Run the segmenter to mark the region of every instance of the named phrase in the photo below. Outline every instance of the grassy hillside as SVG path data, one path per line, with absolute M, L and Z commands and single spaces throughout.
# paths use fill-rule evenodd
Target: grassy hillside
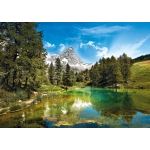
M 131 76 L 129 84 L 132 88 L 149 88 L 150 90 L 150 60 L 146 60 L 148 61 L 145 61 L 134 63 L 132 67 L 131 68 L 132 75 Z

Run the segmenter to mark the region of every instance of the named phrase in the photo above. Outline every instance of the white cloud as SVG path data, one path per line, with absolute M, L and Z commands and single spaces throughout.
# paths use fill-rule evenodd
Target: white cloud
M 128 26 L 112 26 L 108 27 L 104 26 L 96 26 L 98 27 L 86 28 L 78 29 L 80 30 L 82 34 L 106 34 L 116 32 L 123 30 L 128 30 L 131 28 Z
M 53 48 L 55 47 L 55 45 L 45 41 L 44 46 L 46 49 L 47 47 L 50 48 L 50 47 Z
M 125 53 L 130 57 L 134 58 L 139 56 L 142 55 L 143 51 L 142 53 L 142 50 L 138 49 L 150 38 L 150 36 L 147 36 L 147 37 L 137 42 L 138 43 L 122 44 L 120 45 L 116 44 L 111 48 L 110 49 L 108 54 L 104 56 L 107 57 L 111 57 L 112 55 L 116 57 L 118 57 L 124 53 Z
M 60 47 L 59 51 L 62 52 L 64 51 L 66 47 L 65 46 L 64 44 L 61 44 L 59 45 Z
M 95 47 L 94 42 L 93 41 L 89 41 L 89 42 L 85 44 L 81 43 L 80 46 L 81 49 L 83 46 L 87 46 L 87 45 Z
M 108 49 L 107 47 L 103 47 L 99 49 L 102 50 L 97 52 L 97 56 L 100 57 L 107 55 Z
M 51 62 L 51 57 L 50 53 L 47 53 L 46 60 L 45 59 L 46 64 L 50 64 Z
M 141 46 L 143 45 L 143 43 L 147 41 L 150 37 L 150 36 L 147 36 L 147 37 L 143 39 L 137 43 L 136 43 L 132 46 L 131 47 L 132 50 L 136 50 L 137 49 Z
M 108 48 L 106 47 L 100 47 L 96 45 L 95 45 L 93 41 L 88 41 L 90 42 L 83 44 L 85 43 L 81 43 L 80 46 L 81 49 L 83 46 L 90 46 L 97 50 L 97 55 L 95 56 L 100 57 L 101 57 L 106 55 L 108 51 Z

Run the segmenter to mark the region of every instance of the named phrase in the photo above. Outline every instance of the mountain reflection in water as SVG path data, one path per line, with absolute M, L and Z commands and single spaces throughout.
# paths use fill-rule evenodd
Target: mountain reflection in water
M 139 127 L 150 127 L 150 101 L 149 94 L 150 96 L 150 91 L 146 90 L 128 90 L 122 89 L 117 91 L 112 89 L 88 88 L 84 88 L 82 89 L 78 89 L 66 92 L 61 98 L 57 98 L 53 99 L 45 100 L 41 103 L 32 107 L 30 107 L 22 111 L 14 113 L 10 113 L 4 116 L 0 116 L 0 127 L 18 127 L 14 125 L 18 123 L 16 118 L 22 117 L 23 113 L 25 117 L 24 124 L 18 124 L 22 127 L 36 127 L 40 124 L 43 127 L 57 128 L 59 127 L 64 128 L 62 127 L 83 128 L 105 128 L 109 127 L 114 128 L 119 128 L 132 127 L 130 128 Z M 40 119 L 42 117 L 45 123 L 43 124 Z

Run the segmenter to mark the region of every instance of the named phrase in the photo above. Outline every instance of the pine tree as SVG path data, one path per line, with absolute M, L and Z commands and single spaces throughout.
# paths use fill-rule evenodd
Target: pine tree
M 81 73 L 83 72 L 81 72 L 77 74 L 76 78 L 76 82 L 84 82 L 85 78 L 83 74 Z
M 110 70 L 108 78 L 110 79 L 108 79 L 110 84 L 111 85 L 115 84 L 115 87 L 118 85 L 116 84 L 122 81 L 122 75 L 121 75 L 119 63 L 113 55 L 110 60 L 110 65 L 109 70 Z
M 59 58 L 57 58 L 55 62 L 56 64 L 55 72 L 56 80 L 56 84 L 59 85 L 61 84 L 62 78 L 62 68 L 61 63 Z
M 76 77 L 73 70 L 71 70 L 70 73 L 70 86 L 71 86 L 75 85 L 76 81 Z
M 84 78 L 85 76 L 85 81 L 89 81 L 90 80 L 90 76 L 88 68 L 87 70 L 86 68 L 83 72 Z
M 42 38 L 42 32 L 37 32 L 37 24 L 32 22 L 28 23 L 18 22 L 10 22 L 6 23 L 0 23 L 0 43 L 4 43 L 0 50 L 1 57 L 0 62 L 0 70 L 5 74 L 2 78 L 0 83 L 2 87 L 8 90 L 15 90 L 22 88 L 28 91 L 28 92 L 30 96 L 31 91 L 34 90 L 39 87 L 42 81 L 42 79 L 45 74 L 45 70 L 46 66 L 44 62 L 45 62 L 46 52 L 44 48 L 43 49 Z
M 99 64 L 96 62 L 94 66 L 93 65 L 90 71 L 89 70 L 90 74 L 90 79 L 92 80 L 91 83 L 93 86 L 98 86 L 99 85 L 100 75 L 99 68 Z
M 50 83 L 54 85 L 55 83 L 55 69 L 53 65 L 53 63 L 51 63 L 48 69 L 48 74 Z
M 76 80 L 75 74 L 74 73 L 71 69 L 68 63 L 67 62 L 65 73 L 63 76 L 63 84 L 67 86 L 73 86 L 75 84 Z
M 107 63 L 105 58 L 103 58 L 98 62 L 100 63 L 99 66 L 99 77 L 100 75 L 99 81 L 99 85 L 102 86 L 106 86 L 108 81 L 107 82 L 108 75 L 109 65 L 108 67 L 109 63 L 109 59 L 107 59 Z
M 66 73 L 63 69 L 62 74 L 62 81 L 63 85 L 66 85 Z
M 121 73 L 123 77 L 124 82 L 127 83 L 131 75 L 131 58 L 129 58 L 124 52 L 124 54 L 120 56 L 118 60 L 120 64 Z
M 70 67 L 68 63 L 67 62 L 66 69 L 65 81 L 65 85 L 70 85 Z

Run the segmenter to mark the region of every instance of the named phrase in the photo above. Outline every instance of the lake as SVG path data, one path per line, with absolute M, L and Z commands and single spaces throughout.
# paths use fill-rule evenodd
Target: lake
M 78 88 L 73 90 L 69 90 L 62 95 L 57 98 L 51 99 L 46 99 L 36 105 L 27 108 L 18 112 L 10 113 L 10 112 L 5 115 L 0 116 L 0 128 L 17 128 L 21 127 L 33 128 L 41 127 L 46 128 L 150 128 L 150 91 L 142 89 L 141 90 L 131 89 L 117 89 L 117 91 L 114 89 L 89 88 Z

